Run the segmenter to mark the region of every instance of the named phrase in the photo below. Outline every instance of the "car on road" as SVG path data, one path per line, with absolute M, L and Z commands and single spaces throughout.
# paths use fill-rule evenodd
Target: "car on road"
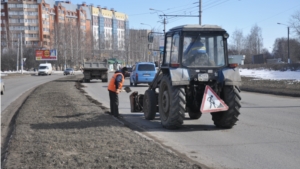
M 3 95 L 4 94 L 5 86 L 3 81 L 1 80 L 3 79 L 0 79 L 1 85 L 1 95 Z
M 66 68 L 64 71 L 64 75 L 74 75 L 75 73 L 74 74 L 74 69 L 72 68 Z
M 132 72 L 130 76 L 130 85 L 133 86 L 137 86 L 137 84 L 144 83 L 150 84 L 153 80 L 157 72 L 156 67 L 155 69 L 155 64 L 151 62 L 137 62 L 132 68 Z
M 39 77 L 41 75 L 51 75 L 52 73 L 52 64 L 50 63 L 41 63 L 39 66 L 38 73 Z

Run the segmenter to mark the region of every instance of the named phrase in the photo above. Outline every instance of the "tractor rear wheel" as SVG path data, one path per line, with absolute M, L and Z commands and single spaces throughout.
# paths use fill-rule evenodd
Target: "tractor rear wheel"
M 227 105 L 228 106 L 228 110 L 227 111 L 211 113 L 212 117 L 212 119 L 217 127 L 224 128 L 232 128 L 238 120 L 238 116 L 240 115 L 240 109 L 241 105 L 240 102 L 241 98 L 239 94 L 240 91 L 238 87 L 236 86 L 224 86 L 223 90 L 221 94 L 221 97 Z
M 186 102 L 185 97 L 185 89 L 178 86 L 172 86 L 171 81 L 169 76 L 165 75 L 162 79 L 160 84 L 159 91 L 159 110 L 162 126 L 168 129 L 176 129 L 180 128 L 183 123 L 184 116 L 185 112 L 185 106 Z
M 199 119 L 201 117 L 202 113 L 200 111 L 200 106 L 199 108 L 199 112 L 195 111 L 188 111 L 189 117 L 192 119 Z
M 146 91 L 143 98 L 143 110 L 145 118 L 145 119 L 149 120 L 153 120 L 155 117 L 156 113 L 157 99 L 155 97 L 155 91 L 151 90 L 146 90 Z

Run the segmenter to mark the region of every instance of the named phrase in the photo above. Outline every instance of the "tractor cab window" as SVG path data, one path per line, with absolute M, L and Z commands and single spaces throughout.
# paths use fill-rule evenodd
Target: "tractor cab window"
M 166 46 L 166 52 L 165 56 L 164 65 L 168 65 L 174 63 L 179 63 L 179 42 L 180 38 L 179 34 L 174 34 L 173 36 L 169 36 L 167 37 Z
M 179 35 L 177 34 L 176 33 L 173 37 L 172 41 L 171 50 L 171 63 L 177 63 L 179 62 L 178 58 L 179 50 L 178 52 L 179 48 Z
M 207 67 L 224 66 L 225 64 L 224 44 L 222 35 L 202 35 L 198 33 L 186 33 L 185 35 L 184 33 L 183 43 L 183 47 L 182 62 L 183 66 L 192 67 Z
M 167 37 L 166 40 L 166 51 L 163 65 L 169 65 L 170 63 L 171 54 L 172 46 L 172 37 Z

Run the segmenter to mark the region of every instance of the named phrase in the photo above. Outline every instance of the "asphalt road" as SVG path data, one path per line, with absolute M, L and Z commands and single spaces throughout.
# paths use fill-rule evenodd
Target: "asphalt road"
M 245 92 L 241 92 L 242 102 L 241 114 L 239 120 L 234 128 L 227 130 L 219 129 L 214 126 L 210 114 L 203 114 L 201 118 L 197 120 L 190 120 L 187 113 L 182 129 L 174 131 L 163 129 L 160 123 L 159 114 L 157 113 L 155 120 L 149 121 L 144 119 L 143 113 L 130 113 L 130 107 L 129 94 L 123 92 L 119 95 L 120 103 L 119 110 L 126 120 L 134 124 L 143 129 L 161 143 L 174 150 L 185 154 L 190 158 L 212 168 L 245 168 L 249 169 L 266 168 L 274 169 L 291 168 L 297 168 L 300 164 L 300 125 L 299 121 L 300 117 L 300 99 L 295 97 L 289 97 Z M 107 84 L 97 80 L 92 80 L 91 83 L 83 83 L 86 87 L 84 89 L 88 95 L 102 103 L 104 106 L 109 107 L 109 98 L 107 88 Z M 147 85 L 139 85 L 136 87 L 131 87 L 131 91 L 138 91 L 142 94 L 147 89 Z M 129 79 L 126 79 L 124 84 L 129 86 Z
M 1 112 L 7 108 L 10 104 L 18 98 L 24 93 L 29 90 L 34 88 L 44 83 L 63 77 L 63 74 L 61 73 L 53 73 L 52 75 L 48 76 L 44 76 L 30 75 L 26 76 L 18 77 L 3 79 L 2 80 L 5 84 L 5 88 L 4 95 L 1 96 Z

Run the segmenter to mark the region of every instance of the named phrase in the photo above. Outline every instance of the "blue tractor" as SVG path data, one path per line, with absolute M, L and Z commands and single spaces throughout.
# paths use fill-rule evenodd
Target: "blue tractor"
M 134 92 L 130 95 L 131 103 L 131 111 L 136 112 L 143 111 L 146 120 L 154 120 L 157 111 L 159 112 L 162 126 L 168 129 L 177 129 L 181 127 L 185 117 L 186 111 L 191 119 L 199 119 L 202 114 L 201 107 L 203 104 L 206 88 L 209 87 L 216 95 L 227 106 L 226 110 L 211 113 L 213 122 L 217 127 L 224 128 L 232 128 L 236 123 L 240 114 L 241 101 L 240 92 L 241 78 L 236 63 L 229 63 L 227 47 L 227 40 L 229 36 L 227 32 L 219 26 L 211 25 L 183 25 L 170 29 L 165 35 L 164 50 L 161 55 L 161 65 L 153 81 L 143 95 Z M 148 38 L 151 42 L 153 39 L 153 34 L 150 33 Z

